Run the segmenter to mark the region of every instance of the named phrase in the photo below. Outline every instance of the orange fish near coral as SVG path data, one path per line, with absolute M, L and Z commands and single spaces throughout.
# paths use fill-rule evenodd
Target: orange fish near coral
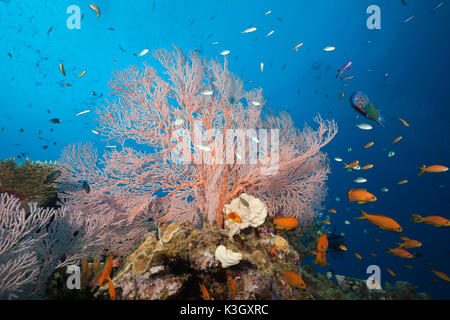
M 317 245 L 317 251 L 312 253 L 316 255 L 316 256 L 314 263 L 319 265 L 322 266 L 326 266 L 327 264 L 326 256 L 326 252 L 328 248 L 328 240 L 326 236 L 326 234 L 322 234 L 319 239 Z
M 400 248 L 396 248 L 392 249 L 388 248 L 390 250 L 385 253 L 391 253 L 396 256 L 403 258 L 410 259 L 414 257 L 411 253 L 405 250 Z
M 338 248 L 342 251 L 347 251 L 347 247 L 344 245 L 340 245 Z
M 437 271 L 433 269 L 431 271 L 437 276 L 442 279 L 448 282 L 450 282 L 450 277 L 445 274 L 439 271 Z
M 316 255 L 316 256 L 315 260 L 313 262 L 318 265 L 321 266 L 326 266 L 327 264 L 326 256 L 326 252 L 324 251 L 316 251 L 312 253 Z
M 100 277 L 98 283 L 100 287 L 102 286 L 105 280 L 109 277 L 113 267 L 113 257 L 110 253 L 106 262 L 106 265 L 103 272 Z
M 331 213 L 337 213 L 336 209 L 329 209 L 328 212 Z
M 272 256 L 274 256 L 276 252 L 276 247 L 271 246 L 269 249 L 270 252 Z
M 237 290 L 236 285 L 234 279 L 230 276 L 232 275 L 228 275 L 227 279 L 229 282 L 231 290 L 232 290 L 235 294 Z
M 405 242 L 401 243 L 397 243 L 399 246 L 399 248 L 407 248 L 405 249 L 412 248 L 416 248 L 422 246 L 422 244 L 421 242 L 416 240 L 410 239 L 407 237 L 399 237 Z
M 356 257 L 361 260 L 362 260 L 362 256 L 360 254 L 356 253 L 354 253 L 355 257 Z
M 406 180 L 402 180 L 397 183 L 398 185 L 405 184 L 409 181 L 405 179 Z
M 365 189 L 350 189 L 348 192 L 348 197 L 350 202 L 356 202 L 359 204 L 361 204 L 369 202 L 373 202 L 377 200 L 377 199 L 374 195 L 370 193 Z
M 360 168 L 363 170 L 367 170 L 372 168 L 375 166 L 372 164 L 366 164 L 368 165 L 364 165 L 364 166 Z
M 277 217 L 276 219 L 275 217 L 273 222 L 275 226 L 275 228 L 280 229 L 289 230 L 294 228 L 298 226 L 299 222 L 298 219 L 297 219 L 293 217 Z
M 420 171 L 418 175 L 419 176 L 423 174 L 424 172 L 433 173 L 437 173 L 444 172 L 448 171 L 448 167 L 447 167 L 440 165 L 429 165 L 431 166 L 421 165 L 423 166 L 419 167 Z
M 114 286 L 110 277 L 109 275 L 107 278 L 109 285 L 109 294 L 112 300 L 116 300 L 116 294 Z
M 225 215 L 224 216 L 224 217 L 233 221 L 234 222 L 238 223 L 242 223 L 242 219 L 241 218 L 236 212 L 233 211 Z
M 419 223 L 424 222 L 431 225 L 438 227 L 446 227 L 450 226 L 450 221 L 447 219 L 440 216 L 433 216 L 421 217 L 420 215 L 416 214 L 412 214 L 412 218 L 411 221 L 415 223 Z
M 357 165 L 358 167 L 359 161 L 357 160 L 354 161 L 349 164 L 345 164 L 344 162 L 345 167 L 343 167 L 347 169 L 348 168 L 352 169 L 356 167 Z
M 202 298 L 205 300 L 210 300 L 210 295 L 206 287 L 202 284 L 200 284 L 200 289 L 202 294 Z
M 332 223 L 328 220 L 325 220 L 321 222 L 324 224 L 329 225 Z
M 364 147 L 364 149 L 367 149 L 374 145 L 374 142 L 371 142 L 367 143 Z
M 291 271 L 286 270 L 283 274 L 283 279 L 291 286 L 296 288 L 305 289 L 306 287 L 306 285 L 304 281 L 301 276 L 298 275 L 298 274 Z
M 354 218 L 357 219 L 366 219 L 371 223 L 381 228 L 381 229 L 396 232 L 402 232 L 402 227 L 393 219 L 392 218 L 380 215 L 370 214 L 365 213 L 363 210 L 359 209 L 363 215 L 362 217 Z
M 326 235 L 325 233 L 320 236 L 320 237 L 317 244 L 317 250 L 321 252 L 325 252 L 328 248 L 328 240 Z

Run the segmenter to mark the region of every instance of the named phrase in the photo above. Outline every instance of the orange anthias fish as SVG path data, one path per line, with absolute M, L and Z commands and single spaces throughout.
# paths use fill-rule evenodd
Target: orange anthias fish
M 364 149 L 367 149 L 374 145 L 374 142 L 371 142 L 367 143 L 364 147 Z
M 431 166 L 421 165 L 423 166 L 419 167 L 420 171 L 418 174 L 418 176 L 422 175 L 424 172 L 433 173 L 438 173 L 448 171 L 448 167 L 447 167 L 440 165 L 429 165 Z
M 356 253 L 354 253 L 355 257 L 356 257 L 361 260 L 362 260 L 362 256 L 360 254 Z
M 274 256 L 276 252 L 276 247 L 271 246 L 269 249 L 270 252 L 272 256 Z
M 313 252 L 316 256 L 314 263 L 319 265 L 322 266 L 326 266 L 327 264 L 326 256 L 326 252 L 328 248 L 328 240 L 326 236 L 326 234 L 322 234 L 319 239 L 317 245 L 317 251 Z
M 396 232 L 402 232 L 402 227 L 394 220 L 392 218 L 380 215 L 370 214 L 365 213 L 363 210 L 359 209 L 363 215 L 363 216 L 354 219 L 366 219 L 371 223 L 381 228 L 381 229 Z
M 422 244 L 420 241 L 416 240 L 410 239 L 407 237 L 399 237 L 405 242 L 401 243 L 397 243 L 399 246 L 399 248 L 404 248 L 408 249 L 409 248 L 416 248 L 422 246 Z
M 361 167 L 362 170 L 367 170 L 372 168 L 375 166 L 372 164 L 368 164 Z
M 409 127 L 411 126 L 403 119 L 401 118 L 398 118 L 403 124 L 404 126 Z
M 200 288 L 202 295 L 203 299 L 206 300 L 210 300 L 210 295 L 206 287 L 202 284 L 200 284 Z
M 399 185 L 404 184 L 408 182 L 408 180 L 404 179 L 406 180 L 402 180 L 397 183 Z
M 241 218 L 236 212 L 233 211 L 225 215 L 224 216 L 224 217 L 229 219 L 233 221 L 234 222 L 238 223 L 242 223 L 242 219 Z
M 356 167 L 357 165 L 358 167 L 359 161 L 357 160 L 354 161 L 349 164 L 345 164 L 344 162 L 345 167 L 343 168 L 348 168 L 352 169 Z
M 328 247 L 328 241 L 327 237 L 325 233 L 323 233 L 320 237 L 317 244 L 317 250 L 321 252 L 323 252 L 327 251 Z
M 398 276 L 396 275 L 398 274 L 394 274 L 396 273 L 392 270 L 388 268 L 386 268 L 387 272 L 394 277 Z
M 324 224 L 329 225 L 332 223 L 328 220 L 325 220 L 321 222 Z
M 336 209 L 329 209 L 328 212 L 331 213 L 337 213 Z
M 109 275 L 108 274 L 107 278 L 109 285 L 109 294 L 112 300 L 116 300 L 116 294 L 114 286 L 111 279 Z
M 347 251 L 347 247 L 344 245 L 340 245 L 338 248 L 342 251 Z
M 97 13 L 96 17 L 98 18 L 100 15 L 100 10 L 98 6 L 94 4 L 90 4 L 89 7 Z
M 417 223 L 426 222 L 424 223 L 429 224 L 438 227 L 446 227 L 450 226 L 450 222 L 448 219 L 438 216 L 433 216 L 421 217 L 420 215 L 416 214 L 412 214 L 412 222 Z
M 109 254 L 108 259 L 107 257 L 106 265 L 103 272 L 100 277 L 98 283 L 100 287 L 102 286 L 105 280 L 109 277 L 113 267 L 113 258 L 112 254 Z
M 396 248 L 392 249 L 388 248 L 390 250 L 386 252 L 389 253 L 391 253 L 396 256 L 403 258 L 410 259 L 414 257 L 411 253 L 405 250 L 400 248 Z
M 396 138 L 395 138 L 392 143 L 393 144 L 397 143 L 399 141 L 404 137 L 400 136 Z
M 316 256 L 315 260 L 313 262 L 318 265 L 321 266 L 326 266 L 327 264 L 326 256 L 326 252 L 318 251 L 313 252 Z
M 289 230 L 294 228 L 298 226 L 299 222 L 299 220 L 293 217 L 277 217 L 276 219 L 275 217 L 273 222 L 275 226 L 275 228 L 280 229 Z
M 229 282 L 231 290 L 232 290 L 235 294 L 237 290 L 236 285 L 234 279 L 230 276 L 232 275 L 228 275 L 227 279 Z
M 433 269 L 431 271 L 437 276 L 442 279 L 448 282 L 450 282 L 450 277 L 445 274 L 439 271 L 437 271 Z
M 60 63 L 59 66 L 59 68 L 62 74 L 65 76 L 66 74 L 64 67 L 62 63 Z
M 283 279 L 291 286 L 296 288 L 305 289 L 306 287 L 306 285 L 304 281 L 301 276 L 298 275 L 298 274 L 291 271 L 285 270 L 283 274 Z
M 374 195 L 370 193 L 365 189 L 350 189 L 348 192 L 348 197 L 350 202 L 356 202 L 359 204 L 361 204 L 369 202 L 373 202 L 377 200 L 377 199 Z
M 370 253 L 370 255 L 374 256 L 372 257 L 376 257 L 378 256 L 374 253 Z

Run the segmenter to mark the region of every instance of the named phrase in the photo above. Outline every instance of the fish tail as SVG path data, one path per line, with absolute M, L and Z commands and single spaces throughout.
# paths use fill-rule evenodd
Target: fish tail
M 411 240 L 407 237 L 405 236 L 400 236 L 400 239 L 404 240 L 405 241 Z
M 423 166 L 419 167 L 420 171 L 418 174 L 418 176 L 421 176 L 425 171 L 426 166 L 425 165 L 421 165 Z
M 411 221 L 415 223 L 420 223 L 424 221 L 424 218 L 417 214 L 412 214 L 412 218 Z
M 398 242 L 395 243 L 400 247 L 398 248 L 402 248 L 404 245 L 402 243 Z
M 344 165 L 344 168 L 348 168 L 350 166 L 348 164 L 344 163 L 345 167 Z
M 356 219 L 367 219 L 367 215 L 362 209 L 358 208 L 361 212 L 363 214 L 361 217 L 353 218 Z

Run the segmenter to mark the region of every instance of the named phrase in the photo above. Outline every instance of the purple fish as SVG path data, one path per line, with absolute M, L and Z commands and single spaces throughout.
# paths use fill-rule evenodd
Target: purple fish
M 337 74 L 336 77 L 337 78 L 351 66 L 352 62 L 353 61 L 351 61 L 347 62 L 341 69 L 339 69 Z
M 354 78 L 356 76 L 352 75 L 347 76 L 339 78 L 342 80 L 349 80 Z

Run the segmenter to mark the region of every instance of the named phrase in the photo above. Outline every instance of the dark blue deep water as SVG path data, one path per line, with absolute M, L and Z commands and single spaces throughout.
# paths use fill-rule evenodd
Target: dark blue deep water
M 334 118 L 339 124 L 339 134 L 325 149 L 330 158 L 332 172 L 328 179 L 329 192 L 325 207 L 338 210 L 329 217 L 336 230 L 345 234 L 348 251 L 341 260 L 330 259 L 330 266 L 315 268 L 321 273 L 332 269 L 335 273 L 365 279 L 367 265 L 379 265 L 382 271 L 382 283 L 406 280 L 418 286 L 418 291 L 428 292 L 433 299 L 450 299 L 450 284 L 443 281 L 434 282 L 433 268 L 450 275 L 450 229 L 410 223 L 411 214 L 450 216 L 449 191 L 449 172 L 417 176 L 418 166 L 436 164 L 448 166 L 450 162 L 450 141 L 447 136 L 450 117 L 449 101 L 450 1 L 431 12 L 440 0 L 406 0 L 407 6 L 400 0 L 265 0 L 167 0 L 95 1 L 101 10 L 101 16 L 96 18 L 87 1 L 0 0 L 0 158 L 24 159 L 22 153 L 33 160 L 57 160 L 64 145 L 80 141 L 92 141 L 96 147 L 103 149 L 106 143 L 90 131 L 96 127 L 93 112 L 77 117 L 73 115 L 86 109 L 94 110 L 108 95 L 107 85 L 113 71 L 123 69 L 131 65 L 156 64 L 150 53 L 142 57 L 135 56 L 143 49 L 173 48 L 174 44 L 186 51 L 201 50 L 202 56 L 223 60 L 219 52 L 225 49 L 231 50 L 228 58 L 231 71 L 244 79 L 246 88 L 262 87 L 269 107 L 276 111 L 288 110 L 299 127 L 319 113 L 325 118 Z M 411 250 L 417 256 L 408 261 L 383 252 L 399 241 L 398 234 L 383 231 L 364 220 L 353 220 L 359 216 L 358 205 L 348 202 L 347 190 L 359 187 L 366 188 L 378 197 L 378 201 L 360 206 L 367 212 L 391 216 L 403 226 L 403 235 L 422 241 L 423 247 Z M 386 120 L 383 128 L 359 115 L 350 107 L 349 98 L 354 90 L 364 91 Z M 381 11 L 381 29 L 369 30 L 366 25 L 368 5 L 378 5 Z M 71 5 L 80 6 L 82 16 L 80 29 L 68 29 L 66 8 Z M 347 164 L 357 159 L 363 164 L 371 163 L 376 166 L 371 170 L 347 172 L 334 157 L 341 157 Z M 343 75 L 355 75 L 349 82 L 336 78 L 336 71 L 349 61 L 354 63 Z M 372 123 L 373 129 L 368 131 L 360 130 L 355 124 Z M 357 184 L 352 181 L 361 175 L 368 180 L 365 184 Z M 251 26 L 258 27 L 254 33 L 245 34 L 240 32 Z M 60 63 L 64 64 L 68 75 L 64 78 L 58 68 Z M 292 48 L 301 41 L 305 44 L 295 53 Z M 50 124 L 50 118 L 61 118 L 61 124 Z M 366 151 L 362 146 L 371 141 L 376 143 Z M 405 119 L 411 127 L 404 127 L 397 117 Z M 336 50 L 329 52 L 322 50 L 325 46 L 334 46 Z M 394 278 L 385 269 L 393 269 L 399 275 Z M 84 78 L 75 77 L 84 69 L 88 70 Z M 391 144 L 397 136 L 404 136 L 400 142 Z M 395 157 L 387 158 L 388 151 L 395 151 Z M 353 255 L 355 251 L 364 258 L 360 261 Z M 260 62 L 265 63 L 264 72 L 260 71 Z M 380 192 L 381 187 L 387 187 L 390 192 Z M 265 37 L 270 30 L 276 31 L 269 37 Z M 397 185 L 404 178 L 409 183 Z M 405 264 L 413 265 L 412 269 L 404 268 Z M 401 22 L 413 15 L 412 19 L 405 23 Z M 345 99 L 339 98 L 344 91 Z

